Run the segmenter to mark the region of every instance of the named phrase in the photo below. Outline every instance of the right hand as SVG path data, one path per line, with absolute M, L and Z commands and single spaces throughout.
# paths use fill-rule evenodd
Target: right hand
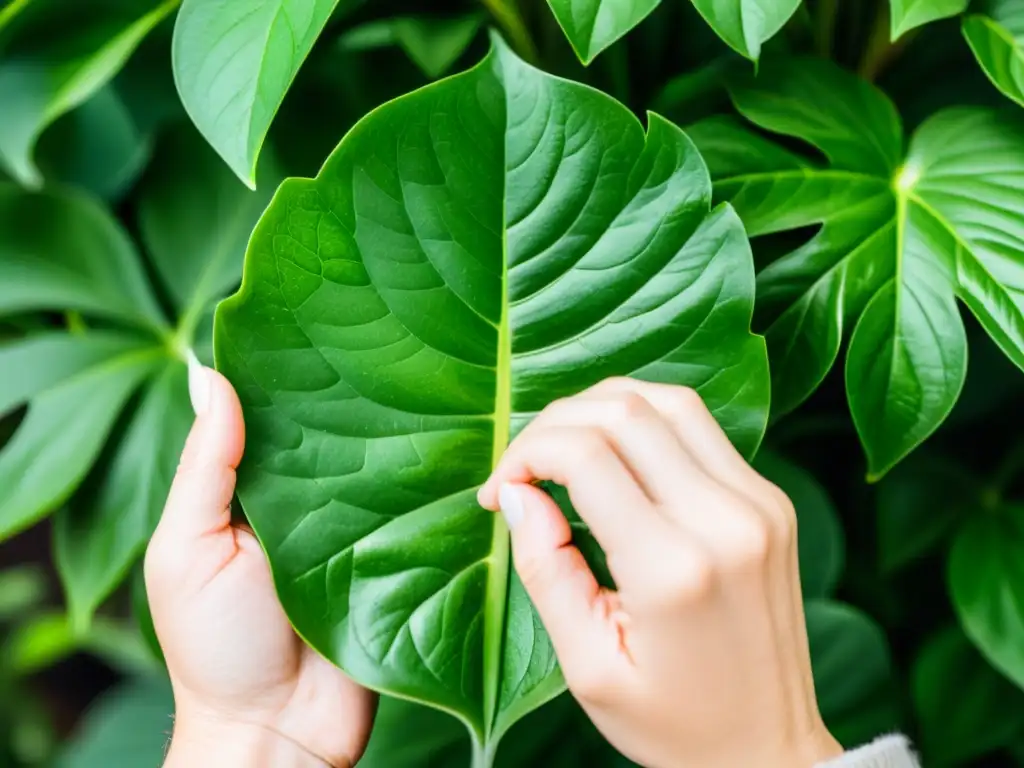
M 607 739 L 624 755 L 649 768 L 809 768 L 844 751 L 824 727 L 815 698 L 798 573 L 795 516 L 790 499 L 746 464 L 694 390 L 616 378 L 547 408 L 513 442 L 478 495 L 482 506 L 503 511 L 510 525 L 515 566 L 550 635 L 569 688 Z M 531 483 L 547 479 L 566 487 L 574 506 L 604 550 L 618 591 L 603 590 L 571 540 L 570 528 L 554 501 Z

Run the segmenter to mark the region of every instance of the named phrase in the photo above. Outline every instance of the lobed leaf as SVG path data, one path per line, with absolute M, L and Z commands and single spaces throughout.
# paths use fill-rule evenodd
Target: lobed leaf
M 42 184 L 42 177 L 32 158 L 36 142 L 46 127 L 58 117 L 84 102 L 106 84 L 121 68 L 144 37 L 177 6 L 179 0 L 146 0 L 140 3 L 127 0 L 108 0 L 79 7 L 38 0 L 38 4 L 51 3 L 46 13 L 40 10 L 33 15 L 38 23 L 22 25 L 5 48 L 0 63 L 0 100 L 4 105 L 4 118 L 0 125 L 0 166 L 25 186 L 36 188 Z M 59 26 L 51 23 L 55 14 L 62 16 Z
M 981 5 L 981 12 L 967 16 L 962 23 L 962 31 L 979 64 L 992 83 L 1008 98 L 1024 107 L 1024 3 L 1020 0 L 989 0 Z
M 732 201 L 751 235 L 767 235 L 816 226 L 817 232 L 809 241 L 773 262 L 758 275 L 759 310 L 768 321 L 766 335 L 774 372 L 773 395 L 777 414 L 792 410 L 816 389 L 837 359 L 848 322 L 855 324 L 847 355 L 846 382 L 852 415 L 868 457 L 870 478 L 878 479 L 938 428 L 955 404 L 966 373 L 966 339 L 955 299 L 967 305 L 1002 351 L 1019 366 L 1024 367 L 1024 192 L 1024 120 L 983 109 L 953 108 L 936 114 L 916 131 L 905 156 L 897 111 L 881 92 L 826 62 L 794 59 L 765 62 L 759 77 L 736 78 L 730 90 L 738 111 L 759 128 L 797 138 L 826 155 L 828 165 L 804 158 L 733 121 L 718 119 L 695 126 L 691 133 L 710 165 L 717 196 Z
M 550 642 L 510 567 L 507 532 L 500 518 L 478 507 L 474 495 L 511 437 L 552 400 L 584 389 L 613 374 L 695 386 L 737 445 L 750 454 L 762 435 L 768 398 L 764 344 L 749 331 L 753 294 L 751 254 L 741 225 L 729 207 L 710 208 L 710 183 L 699 155 L 681 130 L 652 114 L 647 135 L 627 110 L 601 93 L 529 68 L 500 43 L 478 67 L 399 99 L 371 113 L 345 138 L 315 179 L 286 180 L 250 240 L 242 289 L 219 307 L 215 335 L 218 365 L 236 385 L 246 413 L 249 446 L 239 473 L 238 495 L 271 560 L 281 600 L 303 638 L 365 685 L 449 711 L 468 724 L 481 754 L 490 754 L 512 723 L 564 690 Z
M 204 137 L 245 184 L 255 189 L 257 159 L 270 125 L 296 74 L 340 0 L 184 0 L 175 25 L 172 54 L 176 86 L 186 110 Z

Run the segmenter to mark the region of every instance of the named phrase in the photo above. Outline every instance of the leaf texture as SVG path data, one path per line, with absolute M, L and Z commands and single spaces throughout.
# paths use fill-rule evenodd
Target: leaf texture
M 626 109 L 597 91 L 543 74 L 517 60 L 500 41 L 480 66 L 378 108 L 346 137 L 315 179 L 290 179 L 281 186 L 250 242 L 241 292 L 219 306 L 215 332 L 217 363 L 237 387 L 246 412 L 249 452 L 239 471 L 239 497 L 270 557 L 281 598 L 295 626 L 317 649 L 364 684 L 449 711 L 467 723 L 480 749 L 491 751 L 510 724 L 565 689 L 549 641 L 510 566 L 507 532 L 500 518 L 476 506 L 475 494 L 512 436 L 553 399 L 575 393 L 613 374 L 695 386 L 738 446 L 750 454 L 763 432 L 768 395 L 764 342 L 749 332 L 753 287 L 751 254 L 739 220 L 728 206 L 710 210 L 711 185 L 700 157 L 682 131 L 652 114 L 647 135 Z

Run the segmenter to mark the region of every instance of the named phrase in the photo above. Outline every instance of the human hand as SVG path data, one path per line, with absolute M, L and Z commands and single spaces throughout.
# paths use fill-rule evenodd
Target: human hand
M 161 520 L 146 553 L 145 574 L 153 620 L 173 685 L 176 713 L 172 744 L 165 766 L 271 768 L 349 768 L 362 755 L 372 724 L 376 699 L 305 645 L 293 630 L 277 598 L 269 565 L 257 540 L 249 530 L 232 525 L 230 510 L 237 467 L 244 449 L 244 428 L 240 403 L 230 384 L 218 373 L 193 362 L 189 366 L 190 394 L 197 414 Z
M 843 753 L 820 718 L 814 691 L 799 581 L 794 510 L 788 498 L 743 461 L 694 390 L 615 378 L 547 408 L 513 441 L 478 496 L 483 507 L 502 510 L 510 525 L 515 566 L 551 637 L 569 688 L 607 739 L 625 755 L 648 768 L 695 766 L 702 768 L 807 768 Z M 603 590 L 571 541 L 570 527 L 554 502 L 531 482 L 548 479 L 566 487 L 576 509 L 603 548 L 618 591 Z

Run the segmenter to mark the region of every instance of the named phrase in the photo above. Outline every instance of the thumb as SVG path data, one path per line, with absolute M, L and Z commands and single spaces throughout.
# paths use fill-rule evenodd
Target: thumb
M 571 529 L 561 510 L 547 494 L 533 485 L 506 483 L 499 489 L 499 503 L 510 530 L 515 568 L 551 639 L 558 657 L 563 662 L 580 656 L 579 650 L 592 645 L 593 633 L 602 630 L 596 605 L 602 590 L 578 548 L 573 545 Z
M 231 384 L 219 373 L 203 366 L 192 356 L 189 361 L 189 391 L 196 417 L 186 443 L 159 526 L 163 534 L 177 539 L 194 538 L 227 529 L 231 524 L 230 504 L 234 491 L 236 478 L 235 471 L 242 457 L 245 437 L 241 405 Z

